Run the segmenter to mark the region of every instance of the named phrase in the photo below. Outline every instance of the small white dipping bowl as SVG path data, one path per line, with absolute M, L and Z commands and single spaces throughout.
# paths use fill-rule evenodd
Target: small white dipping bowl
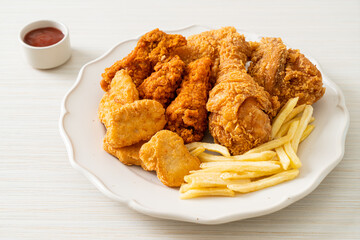
M 60 22 L 49 20 L 38 20 L 40 21 L 33 22 L 25 26 L 20 32 L 19 36 L 19 40 L 21 44 L 26 57 L 28 61 L 34 68 L 41 69 L 48 69 L 56 67 L 61 65 L 69 59 L 71 55 L 71 49 L 69 36 L 69 32 L 66 26 Z M 26 34 L 33 30 L 40 28 L 45 28 L 47 27 L 51 27 L 59 29 L 64 35 L 63 39 L 56 43 L 52 45 L 44 47 L 35 47 L 28 44 L 24 42 L 24 38 Z

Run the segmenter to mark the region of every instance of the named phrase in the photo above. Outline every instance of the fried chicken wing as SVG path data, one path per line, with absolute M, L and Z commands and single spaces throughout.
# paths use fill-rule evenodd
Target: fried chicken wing
M 230 152 L 235 155 L 243 153 L 269 140 L 271 132 L 271 117 L 275 114 L 275 110 L 279 105 L 276 99 L 272 99 L 269 94 L 252 79 L 247 73 L 245 67 L 245 63 L 242 52 L 244 51 L 242 46 L 246 44 L 243 37 L 227 37 L 221 41 L 220 50 L 220 59 L 219 74 L 216 85 L 210 92 L 209 99 L 207 103 L 207 109 L 210 113 L 209 120 L 209 129 L 216 142 L 229 148 Z
M 184 176 L 188 175 L 190 171 L 199 169 L 200 165 L 200 162 L 198 158 L 191 155 L 185 146 L 182 138 L 177 134 L 167 130 L 162 130 L 157 133 L 146 143 L 140 148 L 140 157 L 143 162 L 145 169 L 151 171 L 155 170 L 160 181 L 165 185 L 171 187 L 179 187 L 184 181 Z
M 141 98 L 157 100 L 159 102 L 166 108 L 175 97 L 175 91 L 179 86 L 181 82 L 182 78 L 182 74 L 185 66 L 184 62 L 177 55 L 164 62 L 160 62 L 154 67 L 155 71 L 146 79 L 142 83 L 138 88 L 139 93 Z
M 263 38 L 260 43 L 252 43 L 253 52 L 251 57 L 252 62 L 249 68 L 249 73 L 259 85 L 265 87 L 263 88 L 273 96 L 277 96 L 282 107 L 290 98 L 299 97 L 298 105 L 303 104 L 312 104 L 322 97 L 325 91 L 323 87 L 321 73 L 306 57 L 297 50 L 287 49 L 280 38 Z
M 220 41 L 226 37 L 233 38 L 245 38 L 239 34 L 234 27 L 224 27 L 219 29 L 203 32 L 199 34 L 193 35 L 188 37 L 186 45 L 175 50 L 175 54 L 178 54 L 185 63 L 187 64 L 203 57 L 207 57 L 211 59 L 212 63 L 212 69 L 210 79 L 211 83 L 214 84 L 218 76 L 219 67 L 220 61 Z M 251 51 L 248 45 L 244 40 L 238 44 L 244 44 L 240 47 L 242 48 L 241 54 L 242 54 L 241 58 L 245 63 L 247 58 L 251 55 Z
M 206 104 L 208 97 L 208 93 L 211 87 L 209 80 L 212 62 L 208 57 L 203 57 L 191 63 L 187 66 L 185 76 L 180 88 L 178 90 L 178 95 L 166 110 L 167 122 L 166 128 L 180 135 L 183 139 L 185 143 L 188 143 L 196 141 L 201 141 L 207 128 L 207 115 Z
M 116 74 L 111 83 L 111 88 L 108 92 L 104 93 L 99 105 L 98 114 L 100 121 L 107 127 L 109 126 L 110 122 L 109 122 L 111 114 L 117 112 L 123 105 L 127 103 L 131 103 L 139 99 L 139 94 L 134 83 L 129 75 L 126 70 L 119 70 Z
M 323 86 L 322 77 L 320 72 L 315 65 L 310 62 L 304 55 L 299 52 L 299 50 L 290 49 L 288 50 L 287 61 L 285 71 L 285 76 L 283 80 L 283 83 L 279 97 L 279 100 L 284 104 L 291 98 L 295 97 L 299 97 L 298 105 L 305 104 L 311 105 L 317 101 L 323 96 L 325 92 L 325 88 Z
M 177 48 L 186 44 L 186 40 L 183 36 L 175 34 L 167 34 L 163 32 L 158 29 L 155 29 L 147 33 L 140 38 L 134 50 L 126 57 L 116 62 L 110 67 L 105 69 L 105 71 L 102 75 L 102 79 L 100 83 L 102 89 L 106 91 L 109 90 L 109 86 L 116 72 L 121 69 L 126 69 L 129 73 L 133 80 L 136 86 L 139 86 L 143 81 L 146 78 L 151 74 L 156 63 L 167 57 Z
M 165 116 L 165 110 L 160 103 L 154 100 L 149 100 L 145 99 L 123 105 L 118 111 L 111 115 L 109 128 L 107 126 L 106 141 L 114 148 L 119 148 L 132 145 L 143 140 L 149 140 L 153 135 L 164 127 L 166 123 Z

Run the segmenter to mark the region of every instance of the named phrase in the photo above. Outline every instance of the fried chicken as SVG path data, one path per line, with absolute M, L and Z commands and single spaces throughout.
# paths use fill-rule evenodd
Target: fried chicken
M 208 93 L 211 87 L 209 80 L 212 62 L 209 58 L 203 57 L 191 63 L 187 66 L 185 76 L 180 88 L 178 90 L 178 95 L 166 110 L 167 122 L 166 128 L 180 135 L 186 143 L 197 141 L 201 141 L 207 128 L 207 115 L 206 104 L 208 97 Z
M 121 69 L 126 69 L 129 73 L 133 80 L 136 86 L 139 86 L 143 81 L 146 78 L 151 74 L 156 63 L 170 56 L 171 53 L 177 48 L 186 44 L 186 40 L 183 36 L 175 34 L 167 34 L 163 32 L 158 29 L 156 29 L 147 33 L 140 38 L 134 50 L 126 57 L 116 62 L 110 67 L 105 69 L 105 71 L 102 75 L 102 79 L 100 83 L 101 87 L 105 91 L 109 90 L 109 86 L 116 72 Z
M 149 140 L 154 134 L 162 129 L 166 125 L 165 114 L 165 110 L 158 101 L 145 99 L 123 105 L 118 111 L 111 115 L 110 122 L 111 123 L 107 130 L 105 138 L 107 142 L 114 148 L 119 148 L 132 145 L 143 140 Z
M 198 158 L 191 155 L 187 149 L 182 138 L 177 134 L 167 130 L 162 130 L 157 133 L 146 143 L 140 148 L 140 157 L 143 162 L 144 168 L 149 171 L 153 171 L 155 170 L 160 181 L 165 185 L 171 187 L 179 187 L 184 181 L 184 176 L 188 175 L 191 170 L 198 170 L 200 166 L 200 162 Z
M 311 105 L 320 99 L 324 95 L 325 91 L 322 80 L 321 72 L 317 69 L 315 65 L 310 62 L 299 50 L 289 49 L 288 51 L 286 67 L 285 68 L 285 76 L 282 83 L 283 83 L 279 97 L 280 103 L 285 103 L 291 98 L 295 97 L 299 97 L 298 105 L 305 104 Z
M 265 87 L 263 88 L 273 96 L 277 96 L 282 107 L 290 98 L 299 97 L 298 105 L 305 104 L 311 105 L 322 97 L 326 89 L 322 87 L 322 79 L 320 71 L 302 54 L 297 50 L 290 49 L 288 50 L 280 38 L 262 38 L 261 43 L 252 43 L 253 52 L 251 60 L 252 62 L 249 68 L 249 73 L 259 85 Z
M 164 62 L 159 62 L 154 68 L 155 72 L 154 72 L 146 79 L 142 83 L 138 88 L 139 93 L 141 98 L 157 100 L 159 102 L 166 108 L 175 97 L 175 91 L 179 86 L 181 82 L 182 78 L 182 74 L 185 66 L 184 62 L 177 55 Z
M 237 38 L 241 37 L 234 27 L 224 27 L 219 29 L 203 32 L 199 34 L 193 35 L 188 37 L 186 46 L 181 47 L 175 50 L 175 54 L 178 54 L 185 63 L 187 64 L 203 57 L 207 57 L 211 59 L 212 63 L 212 69 L 210 79 L 210 83 L 214 84 L 218 76 L 219 67 L 220 61 L 220 52 L 219 48 L 221 40 L 227 37 L 232 38 L 234 37 Z M 243 56 L 241 57 L 244 62 L 246 62 L 247 57 L 251 55 L 250 47 L 244 41 L 242 47 L 242 52 Z
M 221 41 L 220 48 L 220 57 L 219 74 L 216 85 L 210 92 L 209 99 L 207 103 L 207 109 L 210 113 L 209 120 L 209 129 L 211 134 L 214 138 L 215 142 L 227 147 L 233 155 L 241 154 L 269 140 L 271 133 L 271 117 L 274 116 L 279 104 L 276 98 L 270 98 L 270 95 L 251 78 L 246 72 L 244 56 L 245 55 L 243 46 L 247 45 L 243 36 L 227 37 Z

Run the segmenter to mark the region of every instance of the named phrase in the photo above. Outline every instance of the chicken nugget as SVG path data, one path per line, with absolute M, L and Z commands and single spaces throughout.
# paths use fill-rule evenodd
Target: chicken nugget
M 141 147 L 145 142 L 146 141 L 142 141 L 138 143 L 128 146 L 121 148 L 114 148 L 109 144 L 107 142 L 104 138 L 103 147 L 105 151 L 119 159 L 123 164 L 128 165 L 142 165 L 142 162 L 139 156 L 139 152 Z
M 107 142 L 114 148 L 119 148 L 129 146 L 142 140 L 149 140 L 153 135 L 164 127 L 166 123 L 165 116 L 165 110 L 161 104 L 157 101 L 144 99 L 145 100 L 139 100 L 122 106 L 118 111 L 111 115 L 110 121 L 111 125 L 107 128 L 107 132 L 105 137 Z
M 192 156 L 187 149 L 182 138 L 176 133 L 166 130 L 162 130 L 155 134 L 148 143 L 145 143 L 140 150 L 140 157 L 146 169 L 151 170 L 156 170 L 158 179 L 165 185 L 171 187 L 179 187 L 184 181 L 184 176 L 188 175 L 190 171 L 199 169 L 200 165 L 200 160 L 196 157 Z
M 139 94 L 134 83 L 126 70 L 119 70 L 116 74 L 111 83 L 111 89 L 103 95 L 99 105 L 98 114 L 100 121 L 107 127 L 110 125 L 109 121 L 111 113 L 117 112 L 121 107 L 123 105 L 127 103 L 131 103 L 139 99 Z

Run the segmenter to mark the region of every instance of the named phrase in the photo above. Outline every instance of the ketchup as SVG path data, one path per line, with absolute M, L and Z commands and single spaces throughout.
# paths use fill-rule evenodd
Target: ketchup
M 55 44 L 64 38 L 64 35 L 59 29 L 51 27 L 47 27 L 45 28 L 41 28 L 33 30 L 27 33 L 24 38 L 24 42 L 28 44 L 29 45 L 36 47 L 44 47 L 49 46 Z

